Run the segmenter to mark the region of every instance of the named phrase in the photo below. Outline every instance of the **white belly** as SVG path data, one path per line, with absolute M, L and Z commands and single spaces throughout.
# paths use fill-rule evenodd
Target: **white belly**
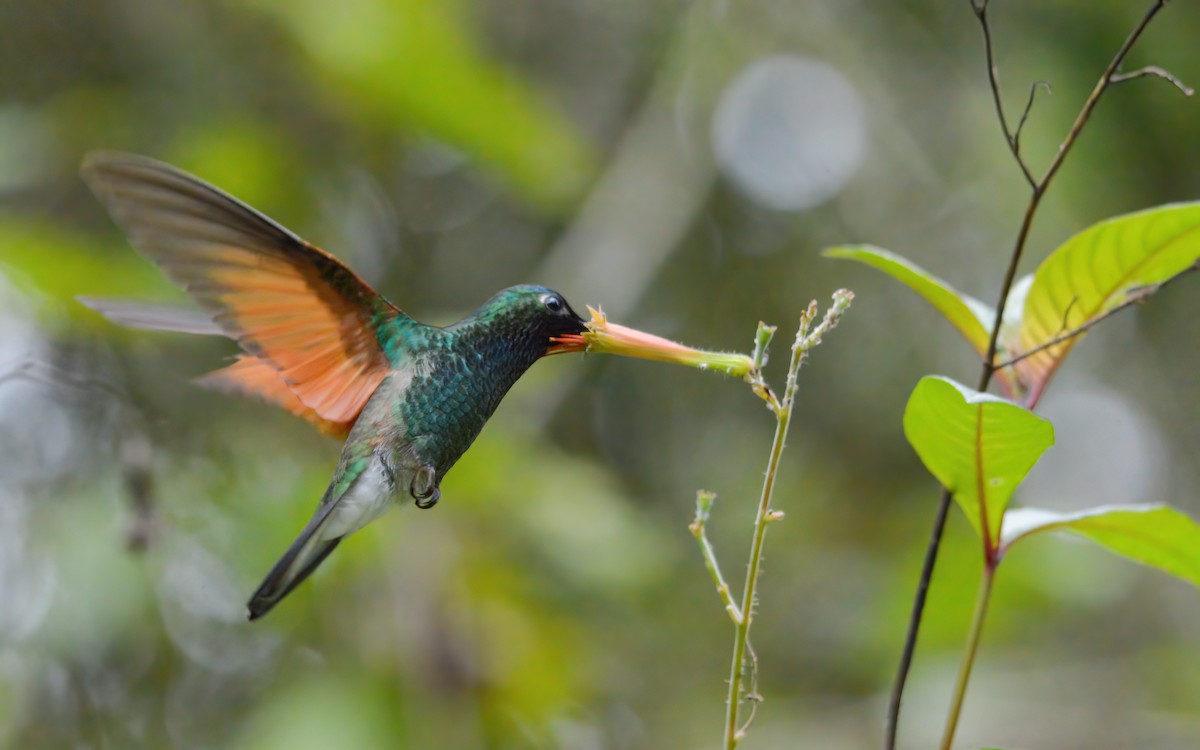
M 374 457 L 368 467 L 340 500 L 320 530 L 320 536 L 324 539 L 338 538 L 353 533 L 385 514 L 394 502 L 394 486 L 388 482 L 382 463 Z M 396 477 L 399 482 L 403 487 L 403 477 Z

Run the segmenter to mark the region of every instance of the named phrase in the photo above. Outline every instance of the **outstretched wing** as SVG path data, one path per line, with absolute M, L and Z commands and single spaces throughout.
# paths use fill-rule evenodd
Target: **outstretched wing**
M 340 438 L 347 437 L 354 420 L 339 422 L 328 421 L 301 401 L 270 363 L 256 357 L 242 355 L 233 364 L 194 379 L 193 383 L 205 388 L 259 398 L 308 421 L 324 434 Z M 224 335 L 224 331 L 202 311 L 155 303 L 112 298 L 81 297 L 76 298 L 79 302 L 117 324 L 137 329 L 175 332 L 199 335 Z
M 321 433 L 338 438 L 346 438 L 359 413 L 343 421 L 334 421 L 324 418 L 320 414 L 303 403 L 289 386 L 269 364 L 260 359 L 249 356 L 241 356 L 233 364 L 193 379 L 192 383 L 208 389 L 229 393 L 258 397 L 269 403 L 283 408 L 292 414 L 302 418 L 314 425 Z
M 391 368 L 375 332 L 405 314 L 375 292 L 340 261 L 227 194 L 176 168 L 141 156 L 96 151 L 86 157 L 80 173 L 138 249 L 199 303 L 219 327 L 246 351 L 269 365 L 304 406 L 331 423 L 351 423 Z
M 99 313 L 112 322 L 123 326 L 137 329 L 185 333 L 195 335 L 224 335 L 224 331 L 203 311 L 179 306 L 115 298 L 103 298 L 79 295 L 76 300 L 87 308 Z

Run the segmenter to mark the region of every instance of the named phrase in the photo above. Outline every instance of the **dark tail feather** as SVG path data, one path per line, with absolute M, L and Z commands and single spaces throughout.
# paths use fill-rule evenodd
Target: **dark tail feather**
M 319 539 L 318 532 L 329 518 L 337 502 L 329 502 L 322 507 L 268 574 L 248 602 L 248 619 L 254 621 L 267 613 L 296 587 L 306 579 L 340 543 L 341 537 L 330 539 Z
M 133 300 L 79 296 L 77 301 L 116 324 L 137 329 L 164 331 L 203 335 L 225 335 L 206 313 L 197 309 L 173 305 L 151 303 Z

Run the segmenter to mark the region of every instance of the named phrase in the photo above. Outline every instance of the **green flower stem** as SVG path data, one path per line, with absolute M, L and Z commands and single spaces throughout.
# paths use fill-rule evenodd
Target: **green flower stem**
M 739 715 L 745 676 L 744 666 L 749 648 L 749 637 L 767 525 L 783 518 L 783 512 L 770 509 L 780 460 L 785 444 L 794 402 L 798 372 L 810 350 L 821 343 L 823 335 L 834 327 L 853 299 L 853 294 L 846 290 L 839 290 L 833 294 L 833 303 L 817 327 L 811 328 L 818 312 L 817 302 L 812 302 L 802 315 L 792 354 L 783 397 L 780 401 L 765 386 L 759 373 L 752 374 L 750 380 L 756 394 L 765 399 L 775 415 L 777 422 L 757 511 L 743 597 L 735 623 L 735 637 L 729 679 L 725 732 L 725 749 L 733 750 L 745 735 L 746 725 L 739 725 Z M 765 344 L 774 329 L 760 324 L 759 335 L 760 346 L 756 346 L 756 363 L 765 360 Z M 705 552 L 715 570 L 715 557 L 709 547 Z
M 735 635 L 732 661 L 730 671 L 725 732 L 725 748 L 733 750 L 744 735 L 744 728 L 740 727 L 738 720 L 744 674 L 743 668 L 752 620 L 756 586 L 759 575 L 763 545 L 768 524 L 777 518 L 770 509 L 778 467 L 790 421 L 791 403 L 790 396 L 795 385 L 785 393 L 783 404 L 776 407 L 777 424 L 757 513 L 744 593 L 740 610 L 743 615 L 735 624 Z M 789 373 L 789 385 L 794 383 Z
M 707 538 L 705 530 L 712 504 L 716 498 L 715 494 L 702 490 L 697 493 L 697 509 L 695 518 L 689 529 L 697 541 L 707 568 L 716 586 L 717 591 L 733 623 L 738 626 L 742 621 L 742 613 L 732 595 L 730 588 L 723 577 L 713 548 Z
M 961 662 L 954 692 L 942 740 L 940 746 L 940 750 L 951 750 L 972 669 L 980 641 L 993 586 L 996 569 L 993 564 L 987 564 L 984 569 L 976 601 L 964 654 Z

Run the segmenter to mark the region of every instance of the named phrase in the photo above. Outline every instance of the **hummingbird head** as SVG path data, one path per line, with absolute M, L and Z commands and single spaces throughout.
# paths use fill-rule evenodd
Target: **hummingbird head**
M 586 331 L 585 322 L 572 308 L 561 294 L 545 287 L 530 285 L 522 285 L 508 288 L 500 292 L 481 308 L 484 317 L 504 320 L 503 327 L 509 329 L 511 335 L 524 339 L 542 355 L 557 354 L 583 350 L 587 347 L 579 335 Z M 569 337 L 567 342 L 558 341 L 562 337 Z
M 532 291 L 537 300 L 530 313 L 532 318 L 536 321 L 534 327 L 540 340 L 544 342 L 546 355 L 582 351 L 587 346 L 580 340 L 578 344 L 573 340 L 586 330 L 585 322 L 574 310 L 562 295 L 552 290 L 541 287 L 534 287 Z M 570 337 L 572 341 L 566 342 L 559 340 L 563 337 Z

